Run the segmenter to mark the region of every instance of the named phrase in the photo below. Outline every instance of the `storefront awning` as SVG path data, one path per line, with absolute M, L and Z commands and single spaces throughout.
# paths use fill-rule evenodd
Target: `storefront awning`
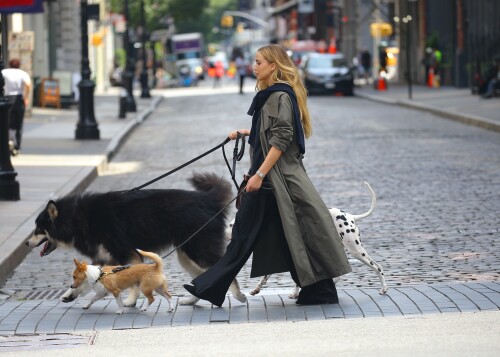
M 0 13 L 6 14 L 15 13 L 37 13 L 45 11 L 43 5 L 43 0 L 0 0 Z

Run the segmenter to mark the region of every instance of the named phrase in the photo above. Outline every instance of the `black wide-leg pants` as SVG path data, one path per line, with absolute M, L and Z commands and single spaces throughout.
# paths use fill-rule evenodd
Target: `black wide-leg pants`
M 199 298 L 212 302 L 214 305 L 221 306 L 225 299 L 225 296 L 232 282 L 252 253 L 254 247 L 260 234 L 261 228 L 265 226 L 271 217 L 265 212 L 270 200 L 274 199 L 272 193 L 262 189 L 254 192 L 245 192 L 241 205 L 237 213 L 233 227 L 232 239 L 227 248 L 225 255 L 215 264 L 212 267 L 192 281 L 195 288 L 193 294 Z

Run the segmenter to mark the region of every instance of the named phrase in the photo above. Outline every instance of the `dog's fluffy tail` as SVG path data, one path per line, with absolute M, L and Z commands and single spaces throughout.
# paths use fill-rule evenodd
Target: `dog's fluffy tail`
M 232 192 L 231 185 L 228 181 L 218 176 L 214 173 L 195 173 L 190 181 L 194 188 L 199 191 L 203 191 L 214 195 L 214 199 L 218 202 L 225 204 L 230 201 Z
M 369 210 L 367 212 L 360 215 L 353 215 L 353 216 L 356 221 L 359 220 L 363 219 L 371 215 L 375 208 L 376 202 L 376 196 L 374 191 L 371 187 L 367 182 L 364 182 L 370 192 L 371 200 L 371 206 Z
M 150 258 L 155 264 L 158 271 L 163 271 L 163 262 L 160 256 L 152 252 L 143 251 L 139 249 L 136 249 L 138 253 L 145 257 Z

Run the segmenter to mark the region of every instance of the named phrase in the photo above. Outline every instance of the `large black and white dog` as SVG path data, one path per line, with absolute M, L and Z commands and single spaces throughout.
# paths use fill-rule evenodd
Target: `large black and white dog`
M 36 219 L 36 228 L 33 235 L 25 243 L 31 248 L 44 244 L 40 256 L 47 256 L 59 246 L 73 248 L 91 259 L 93 264 L 106 265 L 121 265 L 137 263 L 142 260 L 135 249 L 154 252 L 161 254 L 170 248 L 180 246 L 190 236 L 224 208 L 231 198 L 231 186 L 229 182 L 211 173 L 204 174 L 194 174 L 190 181 L 195 190 L 167 189 L 148 189 L 129 191 L 115 191 L 104 193 L 86 193 L 78 195 L 70 195 L 54 201 L 50 201 Z M 223 255 L 226 249 L 225 231 L 227 214 L 226 209 L 208 224 L 196 235 L 176 251 L 182 267 L 194 278 L 216 263 Z M 235 298 L 243 302 L 247 299 L 240 291 L 236 278 L 231 287 L 231 291 Z M 63 297 L 63 301 L 73 301 L 85 288 L 69 290 Z M 139 289 L 132 289 L 125 303 L 128 307 L 135 305 L 139 293 Z M 195 304 L 199 299 L 193 297 L 179 302 L 183 304 Z

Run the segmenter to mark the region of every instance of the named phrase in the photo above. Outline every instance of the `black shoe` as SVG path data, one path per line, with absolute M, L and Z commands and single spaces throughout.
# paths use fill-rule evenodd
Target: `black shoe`
M 188 284 L 184 284 L 183 286 L 188 292 L 194 296 L 199 299 L 206 300 L 219 307 L 221 307 L 223 302 L 223 301 L 219 303 L 217 302 L 211 301 L 211 299 L 209 298 L 204 297 L 199 293 L 197 291 L 194 285 Z
M 297 299 L 296 304 L 301 305 L 307 305 L 330 304 L 335 304 L 339 302 L 336 288 L 334 283 L 332 279 L 325 279 L 302 288 Z

